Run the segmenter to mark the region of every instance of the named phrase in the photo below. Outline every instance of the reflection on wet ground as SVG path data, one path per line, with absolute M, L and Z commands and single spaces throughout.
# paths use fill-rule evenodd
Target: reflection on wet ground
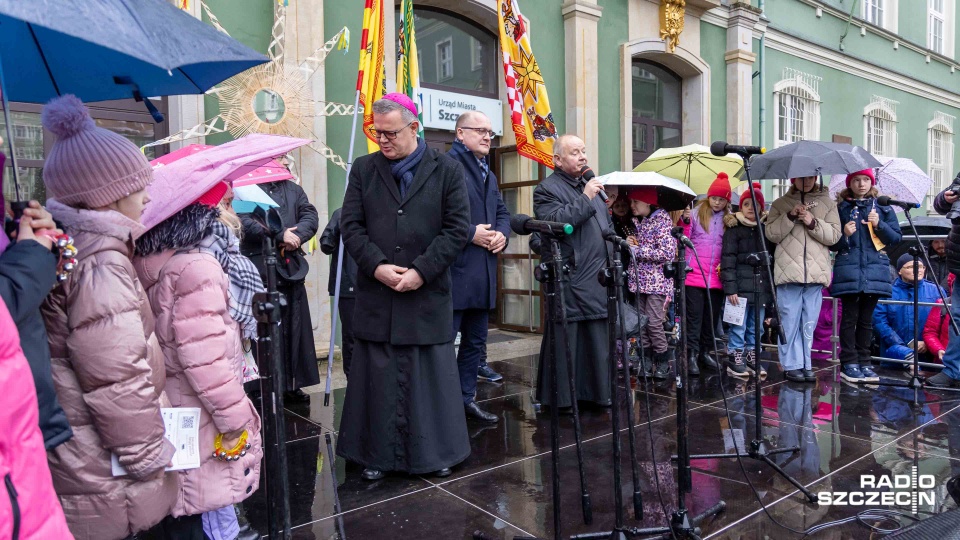
M 495 426 L 468 423 L 473 453 L 446 479 L 394 474 L 374 483 L 361 480 L 359 467 L 329 457 L 323 435 L 330 432 L 335 448 L 345 390 L 335 390 L 329 407 L 322 406 L 322 394 L 312 394 L 311 404 L 290 406 L 286 411 L 293 534 L 294 539 L 338 539 L 338 519 L 348 539 L 471 538 L 477 530 L 489 538 L 511 539 L 517 536 L 554 538 L 549 413 L 536 413 L 532 389 L 536 379 L 536 356 L 527 356 L 490 363 L 505 379 L 499 384 L 480 382 L 477 401 L 501 419 Z M 859 491 L 863 476 L 924 475 L 934 483 L 917 506 L 896 509 L 921 518 L 957 508 L 944 488 L 947 480 L 960 473 L 960 406 L 959 395 L 930 391 L 919 393 L 919 407 L 913 407 L 914 392 L 886 387 L 856 387 L 840 381 L 838 365 L 815 360 L 816 384 L 785 383 L 776 360 L 765 362 L 770 375 L 761 385 L 759 430 L 774 448 L 799 447 L 797 452 L 776 455 L 774 461 L 814 493 Z M 810 504 L 793 486 L 767 466 L 751 459 L 716 458 L 692 461 L 692 489 L 685 502 L 694 515 L 724 499 L 727 510 L 701 524 L 703 538 L 801 538 L 797 531 L 882 506 L 841 506 Z M 677 505 L 677 476 L 669 457 L 677 452 L 677 387 L 672 379 L 664 383 L 635 383 L 636 440 L 644 514 L 639 521 L 633 516 L 633 488 L 626 430 L 619 433 L 623 455 L 622 496 L 626 526 L 660 527 Z M 585 476 L 593 503 L 593 524 L 583 525 L 572 418 L 560 417 L 561 529 L 565 536 L 610 529 L 615 522 L 611 409 L 584 407 L 581 412 Z M 689 437 L 691 453 L 731 453 L 756 437 L 757 421 L 753 382 L 707 373 L 689 383 Z M 244 504 L 246 515 L 258 531 L 267 531 L 262 488 Z M 830 529 L 830 538 L 869 538 L 871 531 L 862 525 L 850 523 Z M 334 514 L 331 466 L 337 475 L 342 514 Z M 878 370 L 883 377 L 906 380 L 904 371 Z M 784 527 L 774 524 L 761 508 L 751 482 L 770 515 Z

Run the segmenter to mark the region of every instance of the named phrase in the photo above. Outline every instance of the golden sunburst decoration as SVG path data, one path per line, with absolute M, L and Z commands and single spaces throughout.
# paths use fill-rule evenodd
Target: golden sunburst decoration
M 269 62 L 252 68 L 226 80 L 206 93 L 218 98 L 220 114 L 200 124 L 148 144 L 144 148 L 226 132 L 237 138 L 252 133 L 276 134 L 313 140 L 308 147 L 345 170 L 346 162 L 315 135 L 312 120 L 317 116 L 352 115 L 354 111 L 353 105 L 314 100 L 309 80 L 324 63 L 327 55 L 335 48 L 349 47 L 349 30 L 345 27 L 298 66 L 285 62 L 284 47 L 285 7 L 281 1 L 275 5 L 275 21 L 272 31 L 272 39 L 268 49 Z M 201 1 L 201 7 L 213 26 L 222 32 L 227 33 L 206 4 Z M 258 104 L 270 103 L 269 107 L 258 109 Z

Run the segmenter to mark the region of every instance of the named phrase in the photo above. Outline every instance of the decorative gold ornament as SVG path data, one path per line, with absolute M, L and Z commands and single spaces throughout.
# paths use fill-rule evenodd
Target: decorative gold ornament
M 669 39 L 667 46 L 669 52 L 674 53 L 676 47 L 679 43 L 679 38 L 684 28 L 685 0 L 661 0 L 659 11 L 660 15 L 660 35 L 661 39 L 665 40 Z

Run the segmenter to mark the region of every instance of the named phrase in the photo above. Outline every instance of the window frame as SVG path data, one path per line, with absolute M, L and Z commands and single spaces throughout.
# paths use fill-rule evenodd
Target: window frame
M 874 155 L 879 155 L 889 157 L 896 157 L 898 152 L 898 122 L 896 108 L 897 102 L 880 97 L 874 96 L 873 100 L 864 108 L 863 121 L 863 146 L 866 150 Z M 875 144 L 879 136 L 879 148 Z
M 928 0 L 927 21 L 927 48 L 936 53 L 941 55 L 945 54 L 947 43 L 947 21 L 946 14 L 948 6 L 946 0 Z M 936 40 L 935 23 L 939 23 L 939 32 L 938 41 Z M 938 1 L 941 5 L 939 11 L 935 9 L 935 5 Z
M 454 78 L 453 59 L 453 40 L 451 35 L 435 43 L 435 53 L 437 72 L 437 80 L 441 82 L 450 80 Z M 441 57 L 441 50 L 444 45 L 448 46 L 449 57 L 445 62 Z M 449 75 L 443 77 L 443 68 L 444 64 L 449 64 Z

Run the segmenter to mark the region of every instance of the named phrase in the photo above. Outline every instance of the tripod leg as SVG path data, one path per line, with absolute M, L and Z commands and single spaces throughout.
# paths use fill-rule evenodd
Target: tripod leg
M 786 479 L 807 497 L 810 502 L 816 502 L 818 498 L 809 491 L 809 490 L 788 474 L 778 465 L 766 455 L 760 455 L 759 458 L 773 468 L 778 473 Z
M 619 315 L 619 326 L 620 340 L 623 345 L 623 354 L 622 369 L 627 405 L 627 421 L 629 441 L 629 447 L 632 477 L 634 490 L 633 495 L 634 515 L 636 520 L 643 520 L 643 506 L 635 438 L 634 427 L 636 421 L 634 395 L 630 385 L 630 378 L 628 344 L 626 337 L 624 318 Z M 618 302 L 618 309 L 622 310 L 623 288 L 618 286 L 617 290 Z M 615 406 L 619 406 L 619 400 L 615 399 Z

